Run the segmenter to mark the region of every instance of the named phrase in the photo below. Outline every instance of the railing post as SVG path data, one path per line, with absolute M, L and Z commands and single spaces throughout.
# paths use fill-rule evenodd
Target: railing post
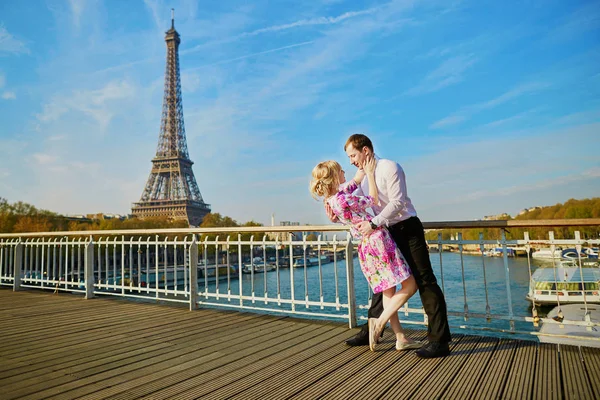
M 505 270 L 506 289 L 507 295 L 508 306 L 509 318 L 510 330 L 513 331 L 515 330 L 515 324 L 513 312 L 512 302 L 511 287 L 510 270 L 508 262 L 507 247 L 505 230 L 502 228 L 501 235 L 503 254 L 503 259 Z
M 85 290 L 85 298 L 90 299 L 94 297 L 94 246 L 93 237 L 90 237 L 90 241 L 86 244 L 86 248 L 84 262 L 84 268 Z
M 356 306 L 355 290 L 354 283 L 354 274 L 353 251 L 353 246 L 352 242 L 350 238 L 348 238 L 346 249 L 346 267 L 347 285 L 348 307 L 348 311 L 349 327 L 353 328 L 357 326 Z
M 196 236 L 194 233 L 192 241 L 190 245 L 190 282 L 190 311 L 194 310 L 198 308 L 197 304 L 198 286 L 198 245 L 196 240 Z
M 290 264 L 290 286 L 291 306 L 291 310 L 294 314 L 295 310 L 295 285 L 294 281 L 293 250 L 293 234 L 289 233 L 290 246 L 289 250 Z
M 23 257 L 23 245 L 20 238 L 19 238 L 15 247 L 14 253 L 13 264 L 13 274 L 14 278 L 13 283 L 13 291 L 21 290 L 20 289 L 22 274 L 21 266 Z

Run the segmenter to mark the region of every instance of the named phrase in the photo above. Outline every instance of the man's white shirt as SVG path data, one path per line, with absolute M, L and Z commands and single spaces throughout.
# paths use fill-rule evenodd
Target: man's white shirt
M 401 221 L 417 215 L 416 211 L 407 193 L 405 174 L 403 170 L 399 164 L 393 161 L 376 157 L 377 161 L 375 172 L 375 179 L 377 186 L 380 205 L 373 205 L 372 209 L 376 216 L 371 221 L 378 226 L 391 226 Z M 365 194 L 369 194 L 368 185 L 368 180 L 365 176 L 361 184 L 361 188 Z

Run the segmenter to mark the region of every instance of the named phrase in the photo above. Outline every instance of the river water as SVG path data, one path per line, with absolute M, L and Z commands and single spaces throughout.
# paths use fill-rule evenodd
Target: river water
M 466 322 L 463 316 L 466 304 L 470 313 L 485 313 L 488 305 L 491 313 L 508 316 L 510 307 L 514 316 L 531 316 L 531 304 L 526 299 L 530 274 L 527 258 L 508 258 L 508 272 L 502 258 L 463 255 L 462 262 L 460 253 L 443 252 L 430 254 L 430 258 L 439 283 L 444 291 L 449 311 L 461 313 L 460 317 L 455 316 L 449 318 L 450 325 L 481 328 L 510 329 L 509 321 L 499 320 L 488 321 L 484 318 L 469 318 Z M 319 301 L 322 290 L 324 301 L 335 303 L 337 297 L 342 304 L 347 303 L 345 260 L 340 260 L 337 264 L 331 263 L 306 268 L 295 268 L 291 271 L 287 268 L 269 272 L 243 275 L 241 282 L 244 295 L 251 296 L 254 290 L 255 302 L 244 301 L 245 305 L 277 310 L 291 310 L 290 304 L 264 304 L 265 287 L 269 298 L 277 299 L 277 293 L 284 299 L 291 299 L 291 272 L 293 272 L 294 288 L 294 298 L 298 301 L 303 301 L 307 295 L 310 301 Z M 361 271 L 357 257 L 354 264 L 356 304 L 365 306 L 357 311 L 358 316 L 366 317 L 366 307 L 369 299 L 370 291 Z M 327 307 L 323 311 L 317 306 L 306 307 L 302 304 L 296 306 L 296 311 L 326 313 L 332 315 L 342 315 L 348 311 Z M 206 283 L 200 278 L 199 290 L 201 297 L 204 290 L 214 293 L 216 289 L 214 281 Z M 423 316 L 415 313 L 408 316 L 401 310 L 400 315 L 401 320 L 417 322 L 423 322 Z M 516 321 L 515 328 L 522 331 L 534 331 L 533 323 Z M 233 295 L 239 293 L 240 282 L 237 278 L 230 281 L 229 289 Z M 422 308 L 418 293 L 409 300 L 409 308 Z M 224 295 L 228 290 L 228 280 L 221 279 L 219 283 L 219 292 Z M 482 334 L 480 330 L 454 328 L 454 332 Z M 552 307 L 539 310 L 544 315 Z M 531 273 L 539 266 L 531 264 Z M 507 290 L 507 273 L 510 290 L 510 297 Z M 533 339 L 530 335 L 520 336 L 524 338 Z M 229 302 L 221 299 L 220 304 Z

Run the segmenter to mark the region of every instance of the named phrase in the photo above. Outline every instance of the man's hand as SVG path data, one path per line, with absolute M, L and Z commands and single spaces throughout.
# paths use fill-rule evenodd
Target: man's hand
M 369 235 L 373 230 L 371 226 L 369 221 L 363 221 L 356 224 L 354 225 L 357 230 L 363 235 Z
M 325 210 L 328 217 L 332 223 L 337 223 L 339 220 L 337 216 L 334 213 L 330 205 L 326 202 L 325 205 Z

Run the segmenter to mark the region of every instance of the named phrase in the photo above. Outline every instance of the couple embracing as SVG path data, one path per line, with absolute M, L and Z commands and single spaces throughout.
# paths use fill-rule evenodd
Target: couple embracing
M 396 350 L 418 349 L 417 356 L 424 358 L 442 357 L 449 354 L 450 331 L 448 325 L 445 299 L 433 272 L 422 225 L 408 195 L 404 172 L 397 162 L 376 157 L 371 140 L 363 134 L 354 134 L 347 139 L 344 149 L 351 162 L 358 169 L 352 180 L 346 181 L 345 172 L 336 161 L 321 162 L 313 169 L 310 189 L 313 196 L 324 198 L 326 212 L 331 221 L 349 225 L 352 236 L 359 241 L 358 252 L 361 269 L 374 293 L 368 313 L 368 322 L 356 336 L 346 341 L 349 346 L 368 345 L 374 349 L 388 321 L 396 337 Z M 405 336 L 398 317 L 398 311 L 418 289 L 420 294 L 423 306 L 428 318 L 428 340 L 426 344 L 414 341 Z M 375 215 L 368 213 L 369 207 Z

